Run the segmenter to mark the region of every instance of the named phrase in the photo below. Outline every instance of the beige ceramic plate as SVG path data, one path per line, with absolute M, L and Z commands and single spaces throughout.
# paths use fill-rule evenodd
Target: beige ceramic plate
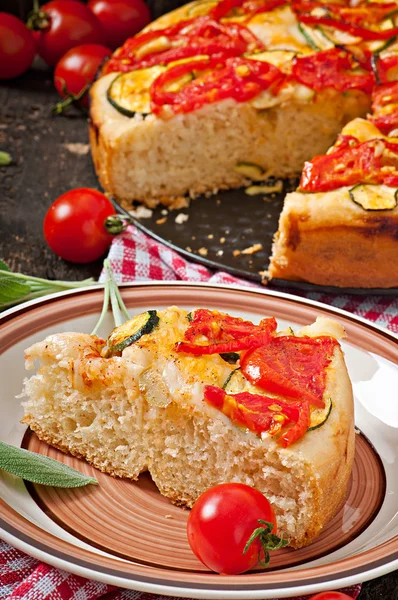
M 37 558 L 77 574 L 116 585 L 149 592 L 201 598 L 262 598 L 285 597 L 339 587 L 379 576 L 398 567 L 398 518 L 397 512 L 398 482 L 396 475 L 398 412 L 396 393 L 398 386 L 398 343 L 394 336 L 347 313 L 307 300 L 269 291 L 198 284 L 147 283 L 125 286 L 123 295 L 131 314 L 175 304 L 191 309 L 200 305 L 227 311 L 254 320 L 267 315 L 275 315 L 281 326 L 309 324 L 319 313 L 337 317 L 346 328 L 349 338 L 344 348 L 356 398 L 356 423 L 361 432 L 358 436 L 355 462 L 346 503 L 318 539 L 308 547 L 297 551 L 286 549 L 276 552 L 269 570 L 227 577 L 210 573 L 193 556 L 186 541 L 185 528 L 188 512 L 174 506 L 160 495 L 149 477 L 143 474 L 137 483 L 114 479 L 97 471 L 85 463 L 54 450 L 29 433 L 19 422 L 23 412 L 15 396 L 20 393 L 24 374 L 23 361 L 24 349 L 33 342 L 57 331 L 92 331 L 101 307 L 102 291 L 97 288 L 52 296 L 3 313 L 0 323 L 0 369 L 2 374 L 0 404 L 0 439 L 52 456 L 97 477 L 101 486 L 74 490 L 66 490 L 28 485 L 4 472 L 0 477 L 0 537 Z M 105 336 L 112 326 L 110 317 L 103 330 Z

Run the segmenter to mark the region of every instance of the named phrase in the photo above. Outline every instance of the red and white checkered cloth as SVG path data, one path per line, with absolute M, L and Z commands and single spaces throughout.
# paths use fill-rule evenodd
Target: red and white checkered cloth
M 102 583 L 87 580 L 39 562 L 6 544 L 0 540 L 0 599 L 23 600 L 157 600 L 165 597 L 133 591 L 118 589 Z M 125 233 L 114 239 L 109 255 L 117 282 L 160 280 L 180 280 L 254 286 L 257 284 L 238 279 L 224 272 L 213 273 L 203 266 L 190 263 L 172 250 L 148 237 L 134 227 L 129 227 Z M 387 296 L 355 296 L 326 294 L 321 292 L 304 293 L 300 291 L 300 295 L 350 311 L 398 333 L 398 299 Z M 361 588 L 360 584 L 342 591 L 356 600 Z M 294 600 L 303 600 L 303 596 Z

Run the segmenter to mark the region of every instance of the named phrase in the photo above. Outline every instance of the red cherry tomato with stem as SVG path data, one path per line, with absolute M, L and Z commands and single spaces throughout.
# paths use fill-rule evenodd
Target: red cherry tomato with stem
M 77 100 L 84 107 L 88 108 L 88 97 L 87 93 L 90 85 L 93 81 L 100 66 L 106 57 L 111 55 L 112 51 L 107 47 L 97 44 L 85 44 L 75 47 L 68 51 L 60 60 L 56 66 L 54 74 L 54 83 L 57 90 L 61 97 L 69 99 L 66 102 L 60 103 L 56 106 L 63 108 Z
M 50 207 L 44 219 L 44 237 L 51 250 L 63 259 L 75 263 L 86 263 L 94 261 L 104 255 L 110 245 L 112 237 L 106 230 L 104 224 L 106 218 L 115 212 L 111 202 L 105 195 L 95 189 L 85 188 L 78 188 L 62 194 Z
M 103 40 L 103 33 L 101 25 L 96 17 L 85 4 L 76 0 L 54 0 L 39 8 L 35 8 L 28 21 L 28 26 L 34 30 L 38 53 L 49 66 L 55 65 L 67 51 L 76 46 L 83 44 L 96 43 L 101 44 Z
M 13 15 L 2 12 L 0 12 L 0 79 L 9 79 L 17 77 L 26 71 L 32 64 L 36 51 L 35 43 L 32 34 L 23 22 Z
M 334 591 L 331 591 L 327 592 L 322 592 L 311 597 L 309 600 L 352 600 L 352 597 L 340 592 Z
M 264 495 L 252 487 L 238 483 L 224 483 L 211 488 L 202 494 L 195 503 L 189 515 L 187 526 L 187 534 L 189 543 L 194 553 L 201 562 L 210 569 L 221 574 L 237 574 L 242 573 L 254 567 L 260 560 L 264 562 L 264 556 L 268 558 L 263 550 L 262 539 L 268 547 L 266 551 L 287 545 L 288 541 L 276 537 L 277 531 L 275 514 L 269 502 Z M 271 523 L 272 529 L 264 526 L 261 538 L 257 536 L 244 553 L 245 547 L 254 531 L 263 526 L 263 522 Z
M 109 46 L 114 49 L 122 45 L 126 39 L 136 34 L 151 21 L 151 17 L 148 7 L 143 0 L 90 0 L 88 4 L 89 7 L 101 23 L 104 33 L 104 42 Z

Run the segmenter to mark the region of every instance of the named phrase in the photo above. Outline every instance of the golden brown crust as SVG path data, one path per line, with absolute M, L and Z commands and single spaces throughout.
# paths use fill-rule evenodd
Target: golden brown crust
M 315 284 L 345 287 L 386 288 L 398 286 L 398 270 L 395 266 L 398 247 L 398 209 L 387 211 L 366 211 L 356 205 L 349 199 L 347 189 L 343 188 L 323 194 L 302 194 L 294 193 L 287 196 L 275 240 L 269 272 L 270 276 L 276 278 L 308 281 Z

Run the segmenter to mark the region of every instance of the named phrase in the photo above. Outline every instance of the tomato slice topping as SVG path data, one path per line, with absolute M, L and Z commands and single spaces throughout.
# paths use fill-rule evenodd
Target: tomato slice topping
M 369 73 L 358 73 L 353 70 L 357 65 L 350 54 L 337 48 L 320 52 L 300 58 L 295 58 L 293 62 L 292 72 L 293 78 L 316 91 L 321 91 L 326 88 L 333 88 L 341 92 L 347 91 L 351 89 L 358 89 L 370 94 L 374 83 L 373 75 Z
M 304 435 L 310 425 L 310 410 L 308 401 L 300 402 L 294 401 L 288 402 L 284 400 L 246 392 L 235 394 L 228 394 L 223 389 L 213 386 L 205 386 L 204 398 L 207 403 L 213 406 L 230 418 L 232 422 L 238 426 L 243 427 L 259 435 L 263 432 L 267 432 L 274 436 L 279 435 L 285 428 L 291 426 L 279 438 L 279 443 L 286 447 L 298 440 Z
M 301 191 L 314 192 L 330 191 L 343 186 L 350 186 L 360 183 L 383 184 L 393 187 L 398 186 L 398 145 L 381 139 L 373 139 L 365 142 L 337 149 L 328 154 L 315 156 L 311 162 L 306 162 L 303 170 L 299 188 Z
M 195 61 L 174 66 L 158 77 L 151 86 L 151 107 L 154 114 L 161 114 L 164 106 L 168 104 L 175 113 L 187 113 L 198 109 L 207 104 L 229 98 L 239 102 L 245 102 L 256 96 L 262 91 L 269 89 L 272 93 L 277 90 L 277 85 L 285 79 L 284 73 L 270 63 L 237 57 L 226 59 L 225 66 L 222 60 L 212 59 L 201 61 Z M 169 84 L 188 73 L 194 73 L 194 79 L 177 91 L 167 91 Z
M 116 71 L 125 72 L 140 68 L 145 68 L 159 64 L 167 64 L 171 62 L 195 56 L 204 55 L 216 59 L 222 57 L 238 56 L 246 52 L 253 52 L 264 48 L 262 42 L 247 28 L 243 25 L 238 23 L 219 23 L 207 16 L 181 21 L 166 28 L 146 32 L 129 39 L 113 56 L 106 66 L 106 72 Z M 157 40 L 163 43 L 156 44 Z
M 262 320 L 259 325 L 254 325 L 252 322 L 207 309 L 199 309 L 195 311 L 190 325 L 186 331 L 184 336 L 187 341 L 179 342 L 176 346 L 176 351 L 199 355 L 234 352 L 256 347 L 268 343 L 276 330 L 277 324 L 275 318 L 267 318 Z M 212 343 L 207 345 L 194 343 L 203 335 Z
M 398 81 L 394 82 L 375 87 L 372 96 L 372 115 L 369 119 L 372 123 L 376 125 L 383 134 L 388 135 L 393 130 L 398 128 Z
M 326 383 L 326 369 L 332 358 L 335 348 L 338 343 L 335 339 L 323 336 L 317 338 L 289 336 L 273 337 L 267 345 L 247 352 L 241 358 L 241 370 L 245 377 L 252 383 L 270 393 L 280 394 L 285 397 L 304 400 L 315 406 L 322 408 L 325 406 L 322 400 Z
M 374 29 L 366 26 L 377 24 L 396 8 L 395 4 L 362 3 L 354 7 L 344 6 L 332 3 L 322 4 L 323 3 L 299 1 L 300 2 L 293 2 L 293 9 L 296 13 L 299 20 L 305 24 L 314 25 L 322 25 L 346 32 L 354 36 L 359 37 L 366 41 L 375 40 L 387 40 L 398 34 L 398 28 L 380 29 Z M 314 9 L 318 10 L 321 14 L 316 14 Z

